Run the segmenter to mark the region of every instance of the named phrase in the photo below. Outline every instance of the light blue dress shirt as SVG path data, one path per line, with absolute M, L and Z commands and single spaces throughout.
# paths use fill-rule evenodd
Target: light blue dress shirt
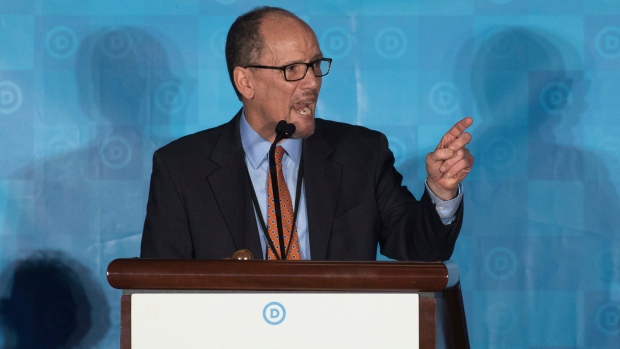
M 243 112 L 240 122 L 240 132 L 242 145 L 246 155 L 245 160 L 263 218 L 256 216 L 263 256 L 265 258 L 267 242 L 261 227 L 260 218 L 266 223 L 267 196 L 266 192 L 268 169 L 268 154 L 271 143 L 262 137 L 247 123 Z M 297 199 L 295 190 L 297 183 L 298 172 L 301 159 L 302 139 L 288 139 L 279 143 L 286 151 L 282 160 L 284 176 L 293 202 Z M 307 221 L 307 212 L 305 202 L 305 186 L 302 182 L 302 187 L 296 224 L 302 260 L 311 260 Z M 440 217 L 444 224 L 449 224 L 454 218 L 456 212 L 462 200 L 462 192 L 460 186 L 458 196 L 452 200 L 444 201 L 436 197 L 426 184 L 427 189 Z

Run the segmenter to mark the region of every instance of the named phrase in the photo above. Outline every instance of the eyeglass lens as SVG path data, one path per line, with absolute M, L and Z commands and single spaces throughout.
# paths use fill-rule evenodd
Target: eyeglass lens
M 304 63 L 291 64 L 285 67 L 284 71 L 286 79 L 290 81 L 295 80 L 299 80 L 305 77 L 307 70 L 311 67 L 313 72 L 315 76 L 320 77 L 326 75 L 329 71 L 329 61 L 325 60 L 317 60 L 310 66 Z

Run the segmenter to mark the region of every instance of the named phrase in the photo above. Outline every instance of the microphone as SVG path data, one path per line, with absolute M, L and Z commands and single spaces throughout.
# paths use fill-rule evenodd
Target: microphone
M 269 150 L 269 167 L 271 176 L 272 190 L 272 194 L 274 198 L 276 218 L 280 248 L 280 256 L 275 250 L 274 253 L 280 259 L 286 259 L 286 248 L 284 243 L 282 221 L 281 214 L 280 201 L 278 189 L 278 184 L 275 159 L 275 150 L 277 143 L 284 139 L 290 138 L 294 133 L 296 129 L 295 125 L 291 123 L 287 123 L 284 119 L 277 123 L 275 130 L 276 136 Z
M 276 144 L 283 139 L 287 139 L 291 137 L 294 133 L 296 129 L 295 125 L 292 123 L 288 123 L 284 120 L 282 120 L 277 123 L 275 130 L 276 136 L 273 143 L 272 142 L 272 147 L 276 148 L 275 147 Z
M 278 122 L 275 129 L 276 135 L 276 136 L 280 134 L 284 128 L 288 123 L 284 120 L 282 120 Z

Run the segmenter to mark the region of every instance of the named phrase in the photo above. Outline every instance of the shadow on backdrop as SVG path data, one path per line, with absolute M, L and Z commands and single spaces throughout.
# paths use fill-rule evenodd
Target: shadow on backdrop
M 182 78 L 177 78 L 173 71 L 183 77 L 184 67 L 181 56 L 169 57 L 179 53 L 171 41 L 165 47 L 149 33 L 132 27 L 105 27 L 88 34 L 77 48 L 72 80 L 54 82 L 78 91 L 79 100 L 48 100 L 52 105 L 41 105 L 40 110 L 57 109 L 56 104 L 75 108 L 69 111 L 73 119 L 68 127 L 55 125 L 53 115 L 42 114 L 44 125 L 51 130 L 39 140 L 45 144 L 44 157 L 23 168 L 14 169 L 15 179 L 30 179 L 25 187 L 17 180 L 11 186 L 7 212 L 12 212 L 2 221 L 3 241 L 0 257 L 9 263 L 42 249 L 65 251 L 96 275 L 96 280 L 111 300 L 118 301 L 118 291 L 110 288 L 105 277 L 106 266 L 114 258 L 138 256 L 150 171 L 150 157 L 156 148 L 172 140 L 170 119 L 177 118 L 182 125 L 187 107 L 187 95 L 191 89 Z M 28 339 L 20 331 L 31 329 L 21 325 L 31 320 L 29 313 L 23 320 L 11 307 L 3 313 L 20 342 Z M 37 286 L 43 291 L 43 282 L 35 282 L 37 276 L 46 281 L 43 271 L 29 270 L 26 277 L 19 276 L 20 283 L 15 287 Z M 39 268 L 48 267 L 51 271 L 64 267 L 63 258 L 57 258 L 48 263 L 38 261 L 25 264 L 29 268 L 34 263 Z M 112 329 L 117 332 L 120 327 L 120 312 L 116 304 L 112 309 Z M 118 334 L 111 331 L 105 342 L 118 343 Z M 16 292 L 8 298 L 12 304 L 22 300 Z M 71 333 L 72 337 L 81 330 L 79 322 Z M 99 327 L 104 334 L 109 327 Z M 79 265 L 74 261 L 68 266 Z M 60 279 L 67 284 L 69 279 Z M 58 291 L 69 290 L 69 286 Z
M 581 66 L 578 51 L 563 40 L 548 33 L 537 32 L 530 29 L 517 27 L 500 29 L 488 35 L 475 51 L 469 83 L 479 115 L 475 139 L 470 148 L 476 156 L 476 167 L 470 177 L 475 184 L 470 197 L 477 212 L 486 216 L 470 220 L 472 230 L 486 235 L 525 234 L 547 235 L 569 234 L 595 234 L 611 236 L 610 224 L 617 221 L 613 212 L 618 212 L 617 195 L 609 185 L 609 172 L 603 161 L 595 154 L 583 148 L 582 142 L 584 138 L 583 129 L 578 127 L 587 108 L 587 97 L 589 85 L 581 70 L 567 70 L 566 65 Z M 491 200 L 497 204 L 487 205 Z
M 157 149 L 171 140 L 170 127 L 174 122 L 183 124 L 189 96 L 193 91 L 194 87 L 186 76 L 185 65 L 177 48 L 169 42 L 166 47 L 152 34 L 138 28 L 125 26 L 119 27 L 103 28 L 91 34 L 82 41 L 78 49 L 76 60 L 76 75 L 79 91 L 79 103 L 82 110 L 91 120 L 112 125 L 138 125 L 147 139 L 154 142 Z
M 15 172 L 18 178 L 34 178 L 34 184 L 26 196 L 16 188 L 13 200 L 21 200 L 13 207 L 23 207 L 22 211 L 6 222 L 7 227 L 19 231 L 13 251 L 5 251 L 4 255 L 9 256 L 17 251 L 21 254 L 41 248 L 80 251 L 87 251 L 89 257 L 98 256 L 97 260 L 104 260 L 99 271 L 104 272 L 110 255 L 119 256 L 137 256 L 142 222 L 135 219 L 144 215 L 150 170 L 150 155 L 158 147 L 172 140 L 171 118 L 178 117 L 181 124 L 187 105 L 187 92 L 192 89 L 173 74 L 168 53 L 159 41 L 145 31 L 130 27 L 101 28 L 90 34 L 78 46 L 75 62 L 75 75 L 79 100 L 73 101 L 89 119 L 80 118 L 81 113 L 76 110 L 74 120 L 77 130 L 74 135 L 52 135 L 45 140 L 47 157 Z M 175 57 L 175 72 L 183 71 L 184 66 L 178 63 L 182 59 Z
M 103 338 L 110 325 L 108 304 L 100 286 L 93 278 L 89 270 L 60 252 L 39 251 L 26 259 L 18 261 L 12 266 L 3 270 L 0 279 L 7 289 L 3 291 L 0 301 L 0 323 L 4 336 L 4 349 L 36 348 L 45 349 L 80 347 L 92 348 Z
M 463 105 L 463 110 L 476 110 L 476 128 L 470 148 L 477 161 L 467 183 L 465 234 L 472 238 L 467 251 L 457 246 L 457 254 L 473 264 L 464 267 L 471 270 L 467 306 L 474 322 L 483 325 L 472 328 L 471 338 L 474 343 L 488 343 L 491 347 L 522 346 L 537 343 L 552 345 L 607 345 L 617 340 L 602 334 L 594 323 L 597 313 L 620 283 L 620 244 L 615 232 L 620 223 L 618 197 L 610 180 L 610 172 L 605 163 L 597 154 L 586 149 L 583 139 L 593 136 L 584 133 L 582 118 L 586 115 L 589 83 L 584 77 L 579 52 L 563 39 L 547 32 L 521 27 L 502 27 L 482 34 L 463 47 L 463 59 L 471 59 L 471 73 L 467 82 L 458 75 L 463 89 L 471 89 L 475 106 Z M 578 300 L 585 297 L 585 305 Z

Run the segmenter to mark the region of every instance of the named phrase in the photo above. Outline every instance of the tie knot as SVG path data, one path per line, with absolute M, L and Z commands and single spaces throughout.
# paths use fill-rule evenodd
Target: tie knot
M 277 146 L 275 150 L 275 152 L 274 159 L 277 165 L 279 165 L 282 163 L 283 155 L 284 155 L 286 151 L 285 150 L 282 146 Z

